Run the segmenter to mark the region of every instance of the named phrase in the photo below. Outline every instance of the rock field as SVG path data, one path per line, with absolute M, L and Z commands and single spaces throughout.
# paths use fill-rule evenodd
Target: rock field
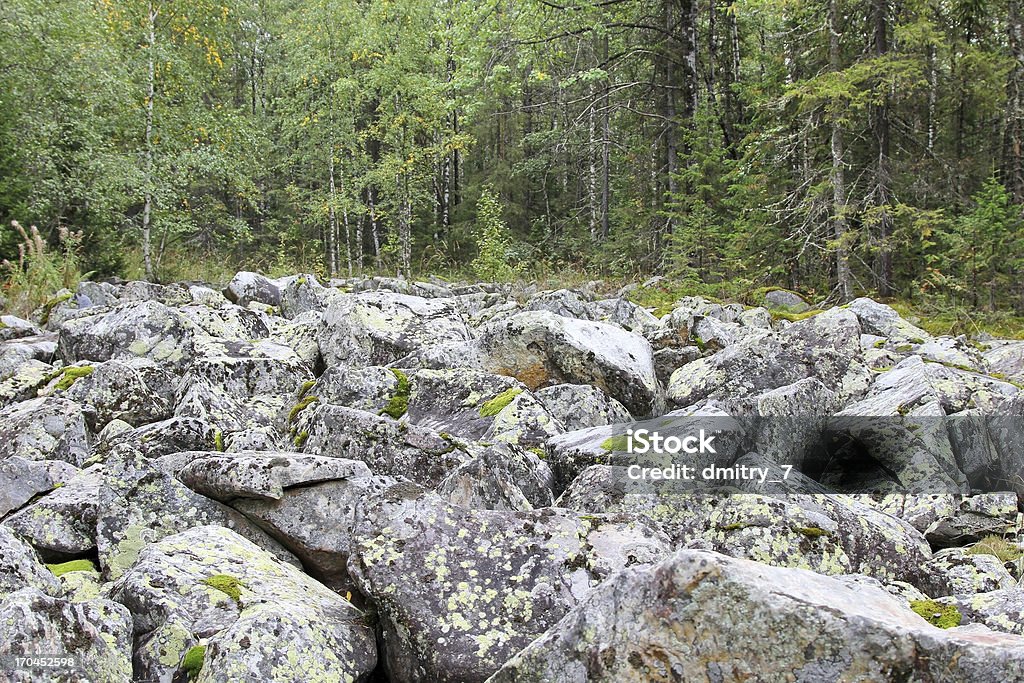
M 320 282 L 310 274 L 275 279 L 242 271 L 222 291 L 202 285 L 86 282 L 55 297 L 29 320 L 0 316 L 0 680 L 176 683 L 414 681 L 519 683 L 605 681 L 960 681 L 1001 683 L 1024 680 L 1024 563 L 1019 540 L 1024 477 L 1024 342 L 934 337 L 870 298 L 804 316 L 686 297 L 662 318 L 595 283 L 567 291 L 375 278 Z M 618 445 L 627 426 L 697 416 L 745 425 L 708 463 L 799 470 L 774 486 L 731 485 L 722 490 L 633 489 L 622 485 L 627 459 Z M 19 656 L 74 657 L 74 667 L 18 665 Z M 857 445 L 821 460 L 819 445 L 829 440 Z

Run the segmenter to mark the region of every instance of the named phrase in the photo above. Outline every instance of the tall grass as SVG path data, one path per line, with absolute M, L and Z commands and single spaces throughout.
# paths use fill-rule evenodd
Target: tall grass
M 1 286 L 6 301 L 5 310 L 21 317 L 28 317 L 33 311 L 42 306 L 61 288 L 73 289 L 84 276 L 80 269 L 80 255 L 82 232 L 72 232 L 63 227 L 58 229 L 58 251 L 52 251 L 35 225 L 26 229 L 15 220 L 10 224 L 21 240 L 18 246 L 18 261 L 14 263 L 5 259 L 0 265 L 6 277 Z

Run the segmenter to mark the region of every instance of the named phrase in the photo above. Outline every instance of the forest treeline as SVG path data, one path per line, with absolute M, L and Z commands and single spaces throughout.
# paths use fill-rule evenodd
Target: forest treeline
M 207 260 L 264 268 L 297 264 L 331 274 L 389 270 L 407 274 L 469 272 L 481 263 L 500 274 L 580 272 L 625 276 L 667 275 L 681 282 L 727 284 L 741 290 L 775 283 L 841 301 L 861 293 L 912 298 L 926 296 L 984 308 L 1024 308 L 1024 27 L 1019 0 L 63 0 L 3 0 L 0 14 L 0 255 L 16 263 L 18 236 L 9 223 L 35 224 L 52 244 L 79 231 L 85 268 L 106 275 L 136 266 L 153 279 L 168 271 L 170 259 Z

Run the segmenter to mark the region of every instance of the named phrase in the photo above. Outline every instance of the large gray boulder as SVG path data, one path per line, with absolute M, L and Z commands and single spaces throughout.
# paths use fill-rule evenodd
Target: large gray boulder
M 272 306 L 278 306 L 281 302 L 281 291 L 277 284 L 268 278 L 258 273 L 246 271 L 241 271 L 236 274 L 224 289 L 224 296 L 233 303 L 246 307 L 251 302 L 258 302 Z
M 682 551 L 653 567 L 626 571 L 607 582 L 544 634 L 505 664 L 489 683 L 523 683 L 555 681 L 643 681 L 655 679 L 689 681 L 801 681 L 906 680 L 1000 682 L 1024 678 L 1024 638 L 976 628 L 941 631 L 913 612 L 905 602 L 874 586 L 857 585 L 798 569 L 779 569 L 706 551 Z
M 88 681 L 98 683 L 123 683 L 131 679 L 133 671 L 131 655 L 132 637 L 132 619 L 127 609 L 122 605 L 103 599 L 78 602 L 46 594 L 34 588 L 26 588 L 10 595 L 0 603 L 0 659 L 6 666 L 4 681 L 32 683 L 43 680 L 62 681 Z M 72 658 L 75 664 L 48 668 L 30 666 L 14 668 L 18 657 L 36 657 Z
M 61 590 L 59 581 L 48 569 L 44 567 L 34 549 L 8 527 L 0 526 L 0 604 L 13 593 L 26 588 L 31 588 L 53 596 L 59 596 Z
M 400 359 L 421 348 L 447 342 L 465 341 L 472 338 L 472 333 L 459 312 L 449 301 L 441 299 L 429 299 L 381 291 L 336 297 L 326 309 L 318 340 L 326 364 L 355 366 L 386 365 Z
M 186 657 L 197 645 L 206 648 L 198 658 L 200 668 L 191 678 L 198 683 L 235 680 L 251 680 L 291 682 L 363 680 L 376 666 L 374 635 L 362 612 L 342 597 L 228 529 L 215 526 L 202 526 L 165 538 L 146 547 L 136 561 L 114 585 L 110 596 L 128 606 L 134 617 L 136 675 L 148 680 L 172 681 L 184 679 Z
M 89 456 L 90 436 L 81 404 L 61 398 L 53 397 L 41 397 L 19 403 L 0 414 L 0 459 L 16 456 L 29 460 L 60 460 L 78 466 Z
M 870 373 L 862 363 L 862 351 L 859 344 L 860 328 L 856 316 L 844 309 L 833 309 L 790 325 L 780 331 L 749 336 L 715 354 L 684 365 L 672 374 L 667 389 L 668 400 L 684 408 L 705 399 L 737 400 L 753 396 L 812 377 L 819 379 L 844 401 L 862 395 L 871 381 Z
M 65 364 L 72 364 L 78 361 L 106 361 L 146 357 L 172 370 L 180 370 L 192 361 L 192 343 L 195 336 L 202 333 L 202 329 L 180 311 L 152 299 L 123 304 L 107 312 L 77 318 L 66 322 L 61 326 L 57 349 Z
M 598 426 L 629 422 L 633 419 L 628 410 L 618 401 L 593 386 L 582 384 L 559 384 L 536 390 L 535 395 L 551 415 L 560 422 L 566 431 L 570 431 Z
M 112 420 L 118 419 L 137 426 L 170 418 L 173 414 L 177 377 L 159 364 L 147 358 L 121 359 L 92 364 L 87 362 L 71 366 L 58 373 L 40 393 L 62 396 L 83 406 L 91 428 L 98 432 Z
M 281 558 L 294 562 L 294 557 L 238 512 L 220 503 L 193 492 L 174 477 L 174 456 L 170 462 L 161 460 L 151 461 L 138 452 L 121 447 L 107 463 L 104 481 L 110 492 L 109 503 L 100 507 L 96 524 L 96 544 L 100 566 L 109 580 L 118 578 L 133 565 L 144 548 L 166 537 L 198 526 L 218 525 L 230 528 Z
M 438 433 L 428 428 L 398 422 L 391 418 L 359 410 L 315 402 L 309 403 L 298 415 L 293 424 L 295 449 L 304 453 L 361 460 L 376 474 L 407 477 L 426 486 L 434 487 L 452 470 L 469 459 L 469 455 L 459 441 L 448 435 Z
M 642 417 L 660 412 L 662 401 L 661 389 L 654 368 L 653 351 L 646 339 L 616 326 L 605 323 L 568 318 L 545 311 L 528 311 L 481 327 L 478 345 L 485 368 L 492 372 L 515 377 L 532 390 L 551 385 L 565 383 L 594 385 L 620 402 L 635 416 Z
M 667 539 L 628 516 L 581 516 L 555 509 L 511 513 L 463 509 L 412 484 L 395 484 L 379 496 L 367 499 L 358 511 L 349 570 L 363 594 L 376 604 L 381 620 L 385 664 L 388 678 L 397 683 L 425 680 L 470 683 L 483 680 L 515 653 L 547 629 L 605 578 L 630 565 L 649 564 L 668 552 Z

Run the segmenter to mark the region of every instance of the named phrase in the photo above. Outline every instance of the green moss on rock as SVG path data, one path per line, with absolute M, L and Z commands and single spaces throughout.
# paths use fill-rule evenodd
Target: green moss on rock
M 774 319 L 783 319 L 792 322 L 796 322 L 801 321 L 819 314 L 823 312 L 821 309 L 813 309 L 802 312 L 793 312 L 781 310 L 772 310 L 771 312 Z
M 222 431 L 218 429 L 215 433 L 214 438 L 214 445 L 216 450 L 220 452 L 224 452 L 225 450 L 224 439 Z
M 305 397 L 308 392 L 317 382 L 313 380 L 303 382 L 301 386 L 298 396 L 300 400 Z
M 945 629 L 956 627 L 961 623 L 962 616 L 958 609 L 952 605 L 947 605 L 931 600 L 911 600 L 910 605 L 912 610 L 934 626 Z
M 395 375 L 398 385 L 394 394 L 381 412 L 382 415 L 387 415 L 395 419 L 402 417 L 407 411 L 411 389 L 409 380 L 406 374 L 401 370 L 392 368 L 391 372 Z
M 227 595 L 237 603 L 240 602 L 242 584 L 237 578 L 226 574 L 217 574 L 203 580 L 203 583 Z
M 490 400 L 485 402 L 480 406 L 479 413 L 480 417 L 491 417 L 495 416 L 511 403 L 516 397 L 522 393 L 522 389 L 513 387 L 502 392 Z
M 70 291 L 55 297 L 48 300 L 43 304 L 41 317 L 41 321 L 44 325 L 48 323 L 53 309 L 60 304 L 69 300 L 74 296 Z
M 87 559 L 79 559 L 62 563 L 52 564 L 46 564 L 47 568 L 56 576 L 58 577 L 71 572 L 80 572 L 84 571 L 93 572 L 98 571 L 93 562 Z
M 181 668 L 187 673 L 190 680 L 196 677 L 203 667 L 206 653 L 206 646 L 202 645 L 197 645 L 190 648 L 186 653 L 182 661 Z
M 608 452 L 628 452 L 628 435 L 621 434 L 613 436 L 606 439 L 601 443 L 601 448 Z
M 288 422 L 290 424 L 294 423 L 300 413 L 313 403 L 319 400 L 317 396 L 305 396 L 296 404 L 295 404 L 289 413 Z
M 302 448 L 309 436 L 309 432 L 305 430 L 297 433 L 293 440 L 294 446 L 297 448 Z

